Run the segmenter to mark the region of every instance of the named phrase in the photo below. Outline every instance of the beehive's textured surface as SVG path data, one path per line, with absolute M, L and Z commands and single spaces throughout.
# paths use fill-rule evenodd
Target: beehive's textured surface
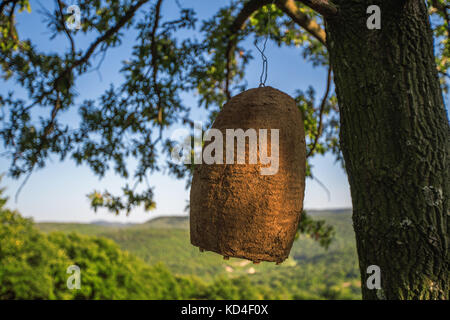
M 193 177 L 190 198 L 190 229 L 191 243 L 201 249 L 212 251 L 225 256 L 244 258 L 257 262 L 262 261 L 282 262 L 288 257 L 297 228 L 303 203 L 305 176 L 305 137 L 302 116 L 291 97 L 280 91 L 270 87 L 263 87 L 246 91 L 232 98 L 223 108 L 217 117 L 212 127 L 222 131 L 224 139 L 224 164 L 225 162 L 226 129 L 269 129 L 279 129 L 279 169 L 276 175 L 260 175 L 259 156 L 257 164 L 248 164 L 248 156 L 245 164 L 229 164 L 197 165 Z M 270 150 L 270 134 L 268 133 L 268 150 Z M 248 154 L 248 141 L 246 151 Z

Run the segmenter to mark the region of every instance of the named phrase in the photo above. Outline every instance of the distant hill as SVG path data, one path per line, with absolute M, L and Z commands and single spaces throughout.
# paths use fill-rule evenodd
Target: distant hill
M 169 228 L 184 229 L 188 229 L 189 227 L 189 220 L 188 216 L 165 216 L 161 217 L 158 217 L 145 222 L 145 225 L 150 227 L 157 228 Z
M 112 222 L 104 220 L 95 220 L 89 223 L 70 223 L 42 222 L 37 224 L 41 230 L 46 232 L 57 231 L 75 231 L 83 233 L 92 233 L 96 234 L 107 230 L 121 228 L 140 228 L 144 227 L 159 228 L 189 229 L 189 217 L 187 216 L 164 216 L 153 218 L 141 224 L 137 223 L 130 223 Z M 307 211 L 310 216 L 319 218 L 326 215 L 341 214 L 347 215 L 351 213 L 351 209 L 347 208 L 341 209 L 316 210 L 314 209 Z
M 96 220 L 89 223 L 92 224 L 101 226 L 114 227 L 125 227 L 135 225 L 135 223 L 127 223 L 113 222 L 102 220 Z
M 109 231 L 115 229 L 119 229 L 119 227 L 104 225 L 95 224 L 87 223 L 66 223 L 41 222 L 35 224 L 41 231 L 46 232 L 60 231 L 63 232 L 78 232 L 83 234 L 92 235 L 96 235 L 100 233 L 105 231 Z
M 338 209 L 328 209 L 324 210 L 310 209 L 305 209 L 309 215 L 313 216 L 316 215 L 323 215 L 327 213 L 338 214 L 347 214 L 351 213 L 352 209 L 350 208 L 340 208 Z

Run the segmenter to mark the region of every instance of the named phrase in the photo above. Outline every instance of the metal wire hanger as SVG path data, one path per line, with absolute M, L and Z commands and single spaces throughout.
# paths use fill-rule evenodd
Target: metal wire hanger
M 268 13 L 268 19 L 266 27 L 266 35 L 264 40 L 262 50 L 258 45 L 258 38 L 255 39 L 254 44 L 257 50 L 260 52 L 262 60 L 262 69 L 260 77 L 260 82 L 259 87 L 264 87 L 267 80 L 268 74 L 268 60 L 266 55 L 265 54 L 266 45 L 269 37 L 269 31 L 271 20 L 271 8 L 269 8 Z M 271 4 L 271 7 L 275 2 L 275 0 L 273 0 Z

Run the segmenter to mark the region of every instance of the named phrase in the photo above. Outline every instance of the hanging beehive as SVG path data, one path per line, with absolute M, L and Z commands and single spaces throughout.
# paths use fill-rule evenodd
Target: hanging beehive
M 197 165 L 194 171 L 190 196 L 190 231 L 191 243 L 203 250 L 213 251 L 222 255 L 226 258 L 233 257 L 249 259 L 256 263 L 263 261 L 282 262 L 288 257 L 297 229 L 303 204 L 305 180 L 305 166 L 306 160 L 305 137 L 302 116 L 293 99 L 286 94 L 271 87 L 262 87 L 246 91 L 234 97 L 226 103 L 218 115 L 212 127 L 221 131 L 223 136 L 223 164 L 205 164 Z M 245 139 L 245 164 L 226 164 L 227 129 L 253 129 L 259 133 L 258 137 L 267 130 L 266 148 L 260 144 L 265 140 L 258 139 L 257 152 L 258 156 L 257 163 L 250 164 L 250 148 L 249 139 Z M 271 163 L 261 163 L 261 152 L 264 148 L 271 157 L 278 151 L 278 169 L 274 159 Z M 262 174 L 262 169 L 275 169 L 275 174 Z M 278 129 L 279 136 L 276 142 L 274 129 Z M 236 153 L 238 142 L 234 142 L 234 152 Z M 206 141 L 204 148 L 208 145 Z

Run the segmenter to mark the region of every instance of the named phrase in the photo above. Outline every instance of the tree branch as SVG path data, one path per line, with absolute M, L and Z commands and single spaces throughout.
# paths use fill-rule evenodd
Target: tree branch
M 230 30 L 233 33 L 237 32 L 242 29 L 243 29 L 247 20 L 254 12 L 267 5 L 272 3 L 274 1 L 272 0 L 253 0 L 245 3 L 244 7 L 241 10 L 234 21 Z
M 313 145 L 310 149 L 306 156 L 307 158 L 311 156 L 313 153 L 318 143 L 318 141 L 322 133 L 323 129 L 323 116 L 324 110 L 326 103 L 327 102 L 331 84 L 332 76 L 331 78 L 332 71 L 331 67 L 328 68 L 327 79 L 327 83 L 325 92 L 323 97 L 321 103 L 319 110 L 319 122 Z
M 248 18 L 256 11 L 268 4 L 272 3 L 274 0 L 253 0 L 245 3 L 244 7 L 240 11 L 233 22 L 229 30 L 229 34 L 227 43 L 226 56 L 226 70 L 225 93 L 228 99 L 232 98 L 230 93 L 229 84 L 231 80 L 231 73 L 232 61 L 236 46 L 237 33 L 243 29 Z
M 30 167 L 29 173 L 32 171 L 37 161 L 37 158 L 43 147 L 48 136 L 53 130 L 57 114 L 61 108 L 60 92 L 58 88 L 59 82 L 66 78 L 75 68 L 87 62 L 97 47 L 101 43 L 117 32 L 128 22 L 132 19 L 137 10 L 149 0 L 141 0 L 129 9 L 116 25 L 107 30 L 104 34 L 96 39 L 89 47 L 84 55 L 62 71 L 58 77 L 53 82 L 52 89 L 44 92 L 37 98 L 35 102 L 31 104 L 28 108 L 41 103 L 43 99 L 52 93 L 56 92 L 57 96 L 56 102 L 51 111 L 51 117 L 49 122 L 44 129 L 42 136 L 40 139 L 40 143 L 35 152 L 35 159 Z
M 432 0 L 432 5 L 436 10 L 442 14 L 447 24 L 447 30 L 446 28 L 447 33 L 447 37 L 450 37 L 450 15 L 448 12 L 449 8 L 450 10 L 450 5 L 444 5 L 440 3 L 436 0 Z
M 61 20 L 60 20 L 62 28 L 64 31 L 69 40 L 71 47 L 72 56 L 75 57 L 75 46 L 74 41 L 69 31 L 68 29 L 67 31 L 66 25 L 64 20 L 64 16 L 62 8 L 63 6 L 60 0 L 55 1 L 57 2 L 59 13 Z
M 35 105 L 41 103 L 44 98 L 48 95 L 57 90 L 57 84 L 77 67 L 87 62 L 99 44 L 101 43 L 120 30 L 134 15 L 137 10 L 144 4 L 149 0 L 141 0 L 129 9 L 116 25 L 107 30 L 104 34 L 96 39 L 89 47 L 84 55 L 80 58 L 76 60 L 69 66 L 61 72 L 59 76 L 53 81 L 53 88 L 48 91 L 44 91 L 30 107 Z M 56 110 L 52 110 L 52 114 L 59 109 L 59 106 L 55 106 Z
M 226 71 L 225 94 L 229 100 L 231 97 L 229 86 L 231 79 L 231 73 L 232 61 L 236 45 L 236 34 L 244 28 L 247 20 L 254 12 L 267 5 L 275 2 L 275 4 L 295 22 L 323 44 L 326 46 L 326 33 L 317 22 L 311 19 L 305 14 L 301 12 L 294 0 L 252 0 L 245 3 L 245 4 L 234 20 L 229 30 L 229 34 L 227 43 L 226 56 L 227 61 L 226 66 Z M 314 0 L 310 1 L 303 1 L 320 13 L 327 14 L 335 14 L 338 10 L 326 0 Z
M 14 3 L 14 6 L 18 1 L 16 0 L 5 0 L 0 3 L 0 14 L 3 14 L 3 11 L 6 6 L 11 3 Z
M 321 14 L 326 17 L 331 16 L 337 14 L 337 8 L 331 1 L 327 0 L 299 0 L 317 12 Z
M 276 3 L 279 8 L 290 17 L 295 22 L 323 44 L 326 46 L 326 34 L 324 30 L 320 26 L 317 22 L 311 19 L 305 14 L 303 13 L 297 5 L 294 0 L 277 0 Z
M 94 43 L 92 43 L 86 52 L 85 55 L 74 63 L 71 68 L 72 69 L 78 66 L 87 61 L 100 43 L 101 43 L 120 30 L 129 20 L 133 18 L 135 13 L 141 6 L 145 4 L 149 0 L 141 0 L 129 9 L 125 14 L 119 21 L 115 26 L 107 30 L 102 36 L 98 37 Z
M 163 110 L 161 104 L 162 99 L 161 98 L 161 91 L 157 82 L 157 77 L 158 69 L 157 60 L 156 33 L 158 28 L 160 17 L 161 6 L 163 0 L 158 0 L 158 1 L 155 7 L 155 13 L 153 27 L 151 35 L 151 51 L 152 57 L 151 61 L 152 65 L 152 76 L 154 89 L 156 93 L 158 102 L 158 122 L 162 127 L 163 115 Z

